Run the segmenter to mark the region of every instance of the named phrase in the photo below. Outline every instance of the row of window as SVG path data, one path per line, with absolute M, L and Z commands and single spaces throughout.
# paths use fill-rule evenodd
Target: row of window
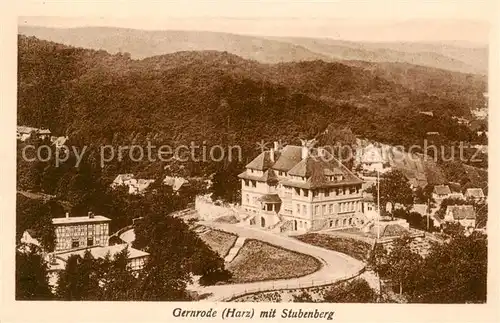
M 297 176 L 289 176 L 286 172 L 282 171 L 278 171 L 278 175 L 281 177 L 288 177 L 293 180 L 297 180 L 304 181 L 307 179 L 305 177 Z M 332 181 L 338 182 L 343 180 L 343 175 L 339 174 L 335 175 L 332 175 L 326 176 L 327 180 Z
M 331 195 L 335 196 L 339 196 L 353 194 L 357 194 L 361 191 L 359 186 L 344 186 L 346 187 L 332 188 L 326 188 L 322 189 L 312 190 L 312 196 L 315 197 L 323 196 L 324 197 L 328 197 Z M 309 191 L 310 190 L 306 189 L 295 188 L 294 191 L 295 191 L 295 195 L 299 196 L 308 197 L 309 195 Z
M 103 234 L 108 234 L 108 223 L 102 223 L 100 224 L 83 225 L 67 226 L 60 226 L 56 228 L 56 235 L 61 236 L 74 236 L 79 235 L 96 234 L 96 235 Z
M 73 238 L 67 237 L 69 238 L 58 238 L 56 244 L 56 250 L 64 250 L 83 247 L 88 247 L 92 246 L 97 245 L 107 246 L 108 239 L 103 237 L 97 238 L 99 237 L 91 237 L 84 239 Z
M 329 220 L 328 226 L 332 228 L 333 227 L 343 227 L 356 225 L 358 224 L 358 220 L 354 218 L 345 218 L 343 219 Z M 363 224 L 363 220 L 359 220 L 359 224 Z
M 244 182 L 244 186 L 247 187 L 257 188 L 256 187 L 256 181 L 254 180 L 246 180 L 245 178 Z
M 359 210 L 360 201 L 354 201 L 352 202 L 345 202 L 316 205 L 314 207 L 314 215 L 328 215 L 340 213 L 345 212 L 353 212 Z M 296 203 L 296 212 L 298 215 L 302 214 L 307 216 L 307 205 Z
M 351 212 L 359 210 L 360 202 L 358 201 L 355 201 L 351 202 L 346 202 L 334 203 L 319 205 L 315 205 L 314 211 L 314 215 L 323 215 L 339 213 L 346 212 Z

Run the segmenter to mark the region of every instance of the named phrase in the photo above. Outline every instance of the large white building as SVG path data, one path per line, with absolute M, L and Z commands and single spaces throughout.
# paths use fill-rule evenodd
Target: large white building
M 361 212 L 362 202 L 362 181 L 326 151 L 320 148 L 312 148 L 311 142 L 303 142 L 303 146 L 288 145 L 280 150 L 276 142 L 274 148 L 263 152 L 248 164 L 245 171 L 239 175 L 241 182 L 241 206 L 247 213 L 254 214 L 250 222 L 264 228 L 274 228 L 278 226 L 284 231 L 304 231 L 355 226 L 364 222 L 365 218 Z
M 89 211 L 88 216 L 78 217 L 70 217 L 68 212 L 64 218 L 54 218 L 51 220 L 55 230 L 56 238 L 55 251 L 60 251 L 84 247 L 99 246 L 108 246 L 109 236 L 109 225 L 110 219 L 103 216 L 95 215 Z

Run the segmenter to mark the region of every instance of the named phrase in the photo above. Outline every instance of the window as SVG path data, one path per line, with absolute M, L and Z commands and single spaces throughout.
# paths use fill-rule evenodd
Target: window
M 79 241 L 77 240 L 73 240 L 72 243 L 72 248 L 78 248 L 79 246 Z
M 300 189 L 299 188 L 295 188 L 295 193 L 296 195 L 300 195 Z
M 330 189 L 325 189 L 324 193 L 325 197 L 329 197 L 330 191 Z
M 329 223 L 329 227 L 332 227 L 333 225 L 333 220 L 330 220 Z
M 313 192 L 313 197 L 317 197 L 318 195 L 318 191 L 316 190 L 311 191 Z
M 307 215 L 307 212 L 306 205 L 303 205 L 302 210 L 303 208 L 303 214 L 306 215 Z
M 304 188 L 303 193 L 304 197 L 308 197 L 309 193 L 309 191 L 305 189 Z
M 256 181 L 252 180 L 251 183 L 252 183 L 252 187 L 255 188 L 256 186 Z
M 300 214 L 300 204 L 297 204 L 297 214 Z
M 246 203 L 249 204 L 250 203 L 250 199 L 248 194 L 246 194 Z
M 315 208 L 315 215 L 319 215 L 319 205 L 316 205 Z
M 329 214 L 333 214 L 333 204 L 330 204 L 329 207 Z
M 322 214 L 325 215 L 326 213 L 326 205 L 325 203 L 322 207 Z
M 87 246 L 93 246 L 93 238 L 88 238 L 87 241 Z

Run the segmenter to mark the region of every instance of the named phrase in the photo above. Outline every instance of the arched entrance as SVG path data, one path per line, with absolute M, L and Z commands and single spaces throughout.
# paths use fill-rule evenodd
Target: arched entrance
M 263 217 L 261 217 L 261 227 L 265 227 L 266 223 L 265 222 L 265 218 Z

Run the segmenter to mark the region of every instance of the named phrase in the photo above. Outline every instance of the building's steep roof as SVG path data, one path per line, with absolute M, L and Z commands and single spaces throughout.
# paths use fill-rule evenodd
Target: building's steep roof
M 411 212 L 415 212 L 421 214 L 419 215 L 426 216 L 427 214 L 428 208 L 427 204 L 414 204 L 411 210 Z
M 465 195 L 468 197 L 481 198 L 485 197 L 484 196 L 483 190 L 480 188 L 468 188 Z
M 452 205 L 447 207 L 446 214 L 452 214 L 454 219 L 457 220 L 470 219 L 474 219 L 476 218 L 476 214 L 474 209 L 472 205 Z
M 25 126 L 17 126 L 17 132 L 21 133 L 25 133 L 28 134 L 32 132 L 34 132 L 38 129 L 36 128 Z
M 121 183 L 121 182 L 129 180 L 134 178 L 134 174 L 119 174 L 114 180 L 113 182 L 116 183 Z
M 260 196 L 258 200 L 262 202 L 273 203 L 280 203 L 282 202 L 278 194 L 266 194 L 264 195 Z
M 271 159 L 270 153 L 269 151 L 265 151 L 260 154 L 248 164 L 245 167 L 249 169 L 260 170 L 264 171 L 272 167 L 273 166 L 273 162 Z
M 67 262 L 70 256 L 74 255 L 78 255 L 82 257 L 88 249 L 94 258 L 105 258 L 109 252 L 111 259 L 117 254 L 121 252 L 126 248 L 128 248 L 128 259 L 132 259 L 147 256 L 150 254 L 146 252 L 138 249 L 133 248 L 127 244 L 116 244 L 118 245 L 106 246 L 95 246 L 88 248 L 83 248 L 76 250 L 70 250 L 56 253 L 56 257 L 63 260 Z
M 285 185 L 309 189 L 318 187 L 339 186 L 347 184 L 360 184 L 363 182 L 336 159 L 327 151 L 314 148 L 309 148 L 309 156 L 302 160 L 302 147 L 298 146 L 288 145 L 278 152 L 274 152 L 276 162 L 272 164 L 271 152 L 267 151 L 262 153 L 246 166 L 247 169 L 261 170 L 264 171 L 263 175 L 250 174 L 246 172 L 239 174 L 239 178 L 271 183 L 278 180 L 274 171 L 283 171 L 292 176 L 304 177 L 306 181 L 302 182 L 291 179 L 281 179 L 280 181 Z M 342 177 L 339 181 L 332 180 L 331 176 L 342 175 Z
M 262 175 L 250 174 L 249 174 L 245 171 L 239 174 L 238 177 L 242 179 L 253 180 L 261 182 L 265 182 L 271 185 L 274 185 L 278 183 L 278 179 L 275 173 L 272 169 L 267 169 L 269 170 L 264 171 Z
M 280 155 L 276 160 L 272 168 L 279 171 L 283 171 L 287 172 L 292 169 L 295 165 L 301 161 L 302 147 L 298 146 L 291 145 L 287 145 L 281 150 Z
M 327 156 L 323 158 L 315 156 L 310 156 L 301 161 L 287 173 L 290 175 L 303 177 L 307 178 L 305 182 L 300 182 L 292 180 L 285 180 L 281 183 L 285 185 L 309 189 L 321 187 L 325 187 L 338 186 L 348 184 L 361 184 L 362 180 L 357 177 L 337 160 L 331 156 Z M 328 177 L 333 175 L 342 175 L 342 179 L 337 181 L 328 179 Z
M 96 215 L 93 217 L 86 216 L 76 217 L 70 217 L 52 218 L 52 225 L 71 224 L 82 223 L 103 222 L 108 222 L 112 220 L 104 216 Z
M 445 185 L 436 185 L 435 187 L 434 185 L 433 193 L 440 195 L 447 195 L 451 194 L 451 190 L 450 190 L 449 186 Z

